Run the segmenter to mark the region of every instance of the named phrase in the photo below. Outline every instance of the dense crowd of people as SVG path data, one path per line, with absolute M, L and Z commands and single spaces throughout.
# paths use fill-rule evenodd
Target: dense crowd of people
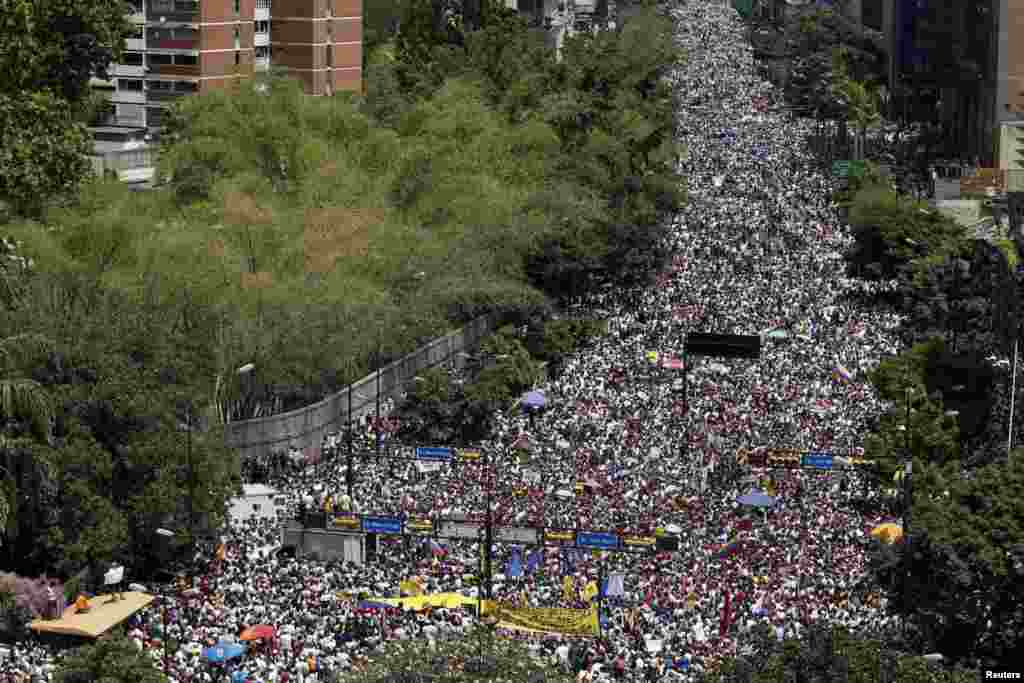
M 832 187 L 803 143 L 814 127 L 764 105 L 778 102 L 778 93 L 758 76 L 740 19 L 731 7 L 691 0 L 674 8 L 685 65 L 673 77 L 686 102 L 681 122 L 689 202 L 669 231 L 670 264 L 654 287 L 636 291 L 600 290 L 585 302 L 592 314 L 610 320 L 609 332 L 566 362 L 561 376 L 542 387 L 547 406 L 532 417 L 517 411 L 499 415 L 494 439 L 481 445 L 486 457 L 425 472 L 412 461 L 360 456 L 349 501 L 343 443 L 334 435 L 323 451 L 337 455 L 312 468 L 298 455 L 257 466 L 288 502 L 288 513 L 324 506 L 390 514 L 482 517 L 490 494 L 495 523 L 629 532 L 644 536 L 679 527 L 679 551 L 604 555 L 496 547 L 495 598 L 535 606 L 584 607 L 589 601 L 578 590 L 600 576 L 620 576 L 623 589 L 605 600 L 600 639 L 518 634 L 537 655 L 586 679 L 685 680 L 744 650 L 744 637 L 758 624 L 767 624 L 780 638 L 820 620 L 846 624 L 860 632 L 882 633 L 893 626 L 876 595 L 853 589 L 866 574 L 865 551 L 871 528 L 886 520 L 854 512 L 849 500 L 867 489 L 859 473 L 772 472 L 747 468 L 734 456 L 741 448 L 778 447 L 857 454 L 868 422 L 885 409 L 863 373 L 897 348 L 897 316 L 863 306 L 864 295 L 893 283 L 871 284 L 845 278 L 841 253 L 852 239 L 830 201 Z M 433 641 L 462 634 L 476 619 L 463 610 L 436 609 L 429 613 L 360 608 L 359 598 L 396 596 L 401 582 L 417 576 L 426 594 L 451 591 L 474 597 L 481 552 L 476 542 L 452 541 L 436 545 L 385 536 L 374 561 L 363 565 L 278 554 L 279 530 L 274 523 L 245 521 L 226 531 L 224 552 L 188 591 L 173 593 L 131 620 L 130 636 L 178 681 L 209 680 L 302 681 L 365 666 L 389 640 Z M 762 335 L 760 359 L 689 358 L 685 393 L 666 358 L 680 358 L 689 331 Z M 205 662 L 199 651 L 256 623 L 275 626 L 277 638 L 253 643 L 243 658 L 216 666 Z M 736 501 L 756 485 L 775 496 L 775 507 L 752 511 Z M 514 551 L 528 558 L 526 572 L 501 571 Z M 164 656 L 161 645 L 167 637 L 182 646 Z

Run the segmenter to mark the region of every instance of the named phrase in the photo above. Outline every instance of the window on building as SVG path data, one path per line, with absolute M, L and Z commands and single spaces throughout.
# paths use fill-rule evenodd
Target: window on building
M 269 58 L 269 46 L 257 46 L 255 49 L 255 58 Z
M 269 21 L 255 21 L 255 33 L 267 33 L 269 30 Z
M 262 505 L 258 503 L 253 503 L 252 506 L 254 512 L 258 513 L 262 510 Z
M 126 36 L 127 39 L 142 39 L 144 36 L 144 27 L 141 25 L 132 25 L 129 30 Z
M 168 54 L 150 53 L 148 56 L 148 64 L 152 66 L 167 65 L 172 64 L 172 56 Z
M 197 65 L 198 61 L 197 56 L 193 55 L 176 55 L 175 58 L 175 63 L 179 65 L 193 66 Z
M 128 91 L 140 91 L 144 88 L 141 80 L 131 79 L 118 79 L 118 86 L 119 90 Z
M 120 63 L 127 66 L 143 66 L 143 57 L 142 53 L 136 52 L 125 52 L 122 57 Z
M 153 80 L 147 82 L 148 89 L 152 91 L 170 91 L 172 88 L 172 82 L 168 81 Z
M 237 16 L 240 12 L 240 0 L 234 0 L 234 11 Z
M 166 13 L 174 12 L 174 0 L 149 0 L 149 9 L 151 14 Z
M 234 62 L 237 67 L 240 63 L 240 52 L 236 50 L 234 53 Z

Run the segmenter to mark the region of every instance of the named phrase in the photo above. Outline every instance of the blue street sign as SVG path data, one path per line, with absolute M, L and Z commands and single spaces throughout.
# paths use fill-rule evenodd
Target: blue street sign
M 619 547 L 619 539 L 618 535 L 613 533 L 591 532 L 578 532 L 576 536 L 576 546 L 601 549 L 615 549 Z
M 402 534 L 402 522 L 399 518 L 385 517 L 371 517 L 370 516 L 362 518 L 362 528 L 364 532 L 369 533 L 396 534 Z
M 820 469 L 833 469 L 833 454 L 822 452 L 808 452 L 803 457 L 802 462 L 802 466 Z
M 416 447 L 416 459 L 431 461 L 442 461 L 446 462 L 451 460 L 453 455 L 453 449 L 448 447 Z

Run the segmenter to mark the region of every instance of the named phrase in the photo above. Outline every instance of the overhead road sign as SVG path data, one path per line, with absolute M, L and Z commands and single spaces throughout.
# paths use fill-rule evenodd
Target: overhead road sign
M 758 468 L 831 470 L 863 470 L 877 467 L 877 462 L 858 456 L 841 456 L 826 452 L 810 451 L 802 451 L 795 449 L 773 448 L 756 450 L 740 449 L 737 453 L 737 462 Z
M 678 550 L 679 537 L 677 533 L 666 533 L 660 529 L 656 535 L 620 534 L 615 532 L 572 529 L 546 529 L 537 526 L 493 525 L 493 542 L 498 543 L 529 545 L 555 545 L 585 549 L 640 553 Z M 479 542 L 485 538 L 486 522 L 463 518 L 441 519 L 418 516 L 408 518 L 388 515 L 342 513 L 335 515 L 320 515 L 320 522 L 309 523 L 311 516 L 307 515 L 306 528 L 326 528 L 344 532 L 398 535 Z
M 809 452 L 802 456 L 801 466 L 805 468 L 821 469 L 828 470 L 833 469 L 833 456 L 827 453 L 813 452 Z
M 610 550 L 619 548 L 619 539 L 618 535 L 613 533 L 591 532 L 578 532 L 576 535 L 576 546 L 584 548 L 605 549 Z
M 437 535 L 442 538 L 478 540 L 481 536 L 484 524 L 480 522 L 466 521 L 440 520 L 438 526 Z
M 449 447 L 417 447 L 415 450 L 415 455 L 417 459 L 427 461 L 436 461 L 447 462 L 451 460 L 453 453 L 453 449 Z
M 366 516 L 362 518 L 362 528 L 365 533 L 375 533 L 401 535 L 403 531 L 402 519 L 389 517 Z
M 511 543 L 518 543 L 532 545 L 536 545 L 540 543 L 540 530 L 533 527 L 515 527 L 499 526 L 494 528 L 494 537 L 499 541 Z
M 408 519 L 405 523 L 405 529 L 407 534 L 429 536 L 434 534 L 434 522 L 429 519 L 418 518 L 416 519 Z
M 691 333 L 686 338 L 685 344 L 686 354 L 694 356 L 710 356 L 724 358 L 745 358 L 756 359 L 760 357 L 761 347 L 761 335 L 745 335 L 698 333 Z
M 461 460 L 474 461 L 481 459 L 481 449 L 477 448 L 457 448 L 455 450 L 457 455 Z

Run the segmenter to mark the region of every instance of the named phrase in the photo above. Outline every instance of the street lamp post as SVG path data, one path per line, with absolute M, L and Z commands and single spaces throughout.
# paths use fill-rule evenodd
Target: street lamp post
M 195 533 L 194 496 L 195 481 L 192 454 L 192 441 L 191 437 L 192 427 L 192 422 L 191 407 L 189 404 L 186 411 L 186 446 L 187 462 L 189 477 L 189 501 L 188 505 L 189 513 L 189 524 L 190 554 L 194 562 L 196 546 Z
M 912 476 L 912 456 L 910 434 L 910 422 L 911 406 L 910 402 L 911 390 L 907 387 L 906 394 L 906 420 L 904 428 L 906 459 L 904 464 L 905 468 L 903 478 L 904 500 L 903 530 L 905 542 L 902 577 L 903 581 L 902 594 L 905 612 L 903 622 L 904 640 L 906 640 L 909 614 L 908 596 L 910 579 L 910 567 L 912 552 L 911 522 L 912 494 L 911 480 Z
M 351 502 L 353 493 L 353 472 L 352 468 L 353 462 L 353 422 L 352 407 L 353 375 L 350 370 L 350 374 L 347 393 L 348 400 L 347 421 L 347 471 L 346 473 L 347 493 Z
M 162 613 L 163 641 L 163 662 L 165 675 L 170 675 L 169 664 L 169 660 L 167 606 L 168 598 L 166 590 L 161 590 Z M 173 538 L 174 532 L 163 528 L 159 528 L 154 532 L 158 535 L 167 538 Z
M 1012 385 L 1010 401 L 1010 409 L 1008 433 L 1007 454 L 1008 460 L 1012 448 L 1014 407 L 1015 399 L 1015 393 L 1017 370 L 1018 344 L 1020 340 L 1015 340 L 1014 349 L 1014 357 L 1012 373 Z

